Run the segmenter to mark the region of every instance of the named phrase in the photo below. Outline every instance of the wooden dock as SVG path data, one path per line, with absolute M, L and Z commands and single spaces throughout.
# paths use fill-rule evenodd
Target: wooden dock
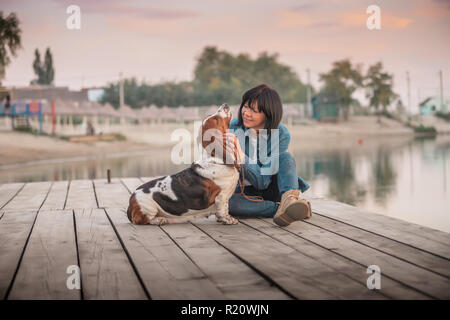
M 5 299 L 341 299 L 450 299 L 450 234 L 427 228 L 332 201 L 312 199 L 313 216 L 310 220 L 294 223 L 285 229 L 274 225 L 271 219 L 240 219 L 240 224 L 229 226 L 216 223 L 214 217 L 185 224 L 161 226 L 136 226 L 129 223 L 125 212 L 131 191 L 150 178 L 116 178 L 109 184 L 104 180 L 76 180 L 72 181 L 0 184 L 0 298 Z M 367 267 L 375 264 L 381 269 L 381 289 L 367 289 Z M 75 270 L 71 266 L 78 266 L 81 273 L 81 289 L 68 289 L 67 282 Z

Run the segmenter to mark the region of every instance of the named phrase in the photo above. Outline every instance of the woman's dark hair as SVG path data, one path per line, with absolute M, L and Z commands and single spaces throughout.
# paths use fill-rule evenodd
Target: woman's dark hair
M 270 134 L 270 129 L 276 129 L 281 121 L 283 113 L 281 100 L 279 95 L 277 91 L 264 84 L 261 84 L 251 89 L 244 93 L 238 114 L 238 126 L 243 126 L 243 122 L 241 110 L 246 102 L 251 107 L 257 102 L 258 111 L 263 112 L 266 117 L 266 123 L 264 128 L 268 130 L 268 134 Z

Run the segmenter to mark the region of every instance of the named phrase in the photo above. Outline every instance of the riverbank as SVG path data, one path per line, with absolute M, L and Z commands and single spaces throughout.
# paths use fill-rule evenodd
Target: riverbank
M 125 141 L 114 141 L 108 142 L 102 141 L 91 143 L 79 143 L 71 142 L 48 136 L 42 136 L 19 132 L 4 131 L 0 133 L 0 166 L 14 166 L 53 159 L 59 159 L 62 161 L 67 158 L 91 158 L 103 155 L 125 153 L 141 151 L 148 151 L 150 146 L 148 144 Z
M 26 133 L 6 131 L 0 132 L 0 166 L 4 169 L 14 166 L 16 167 L 24 164 L 37 163 L 49 160 L 61 162 L 75 158 L 81 160 L 102 157 L 126 156 L 130 154 L 158 150 L 166 153 L 170 147 L 177 143 L 170 140 L 171 134 L 175 129 L 184 128 L 193 134 L 193 124 L 183 125 L 170 124 L 164 127 L 158 126 L 143 129 L 138 127 L 134 130 L 121 133 L 126 137 L 127 141 L 101 141 L 86 143 L 72 142 L 49 136 L 42 136 Z M 379 137 L 411 137 L 415 135 L 414 130 L 405 126 L 394 120 L 382 117 L 379 123 L 377 117 L 367 116 L 354 116 L 349 121 L 336 123 L 319 123 L 305 119 L 302 123 L 288 126 L 291 136 L 291 145 L 305 149 L 325 148 L 340 145 L 347 145 L 364 144 L 367 139 Z

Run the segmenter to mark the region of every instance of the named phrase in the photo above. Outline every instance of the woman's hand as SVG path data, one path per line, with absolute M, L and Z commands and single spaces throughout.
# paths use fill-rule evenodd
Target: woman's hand
M 223 139 L 224 143 L 226 143 L 226 151 L 230 156 L 234 163 L 235 160 L 238 164 L 244 163 L 245 156 L 244 152 L 243 152 L 238 139 L 233 133 L 228 132 L 224 134 Z M 236 147 L 236 151 L 237 159 L 235 159 L 235 155 L 234 151 Z

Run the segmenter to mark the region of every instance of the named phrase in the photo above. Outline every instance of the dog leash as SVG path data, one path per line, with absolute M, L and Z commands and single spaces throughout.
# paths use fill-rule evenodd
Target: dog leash
M 248 200 L 254 202 L 261 202 L 265 200 L 260 196 L 249 196 L 244 193 L 244 181 L 245 177 L 244 172 L 244 168 L 245 167 L 241 166 L 242 175 L 242 179 L 239 179 L 240 192 L 240 196 L 241 195 Z

